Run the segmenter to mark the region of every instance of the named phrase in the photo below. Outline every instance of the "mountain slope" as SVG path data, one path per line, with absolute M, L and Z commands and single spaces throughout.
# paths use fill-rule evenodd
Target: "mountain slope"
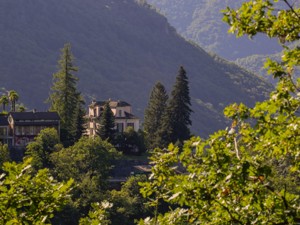
M 266 58 L 269 58 L 280 63 L 282 55 L 284 55 L 284 51 L 282 51 L 277 53 L 268 55 L 252 55 L 244 58 L 240 58 L 236 60 L 235 61 L 236 64 L 244 68 L 246 68 L 250 71 L 252 71 L 261 76 L 267 78 L 267 81 L 268 79 L 270 83 L 276 84 L 277 80 L 272 77 L 274 76 L 269 76 L 267 75 L 267 71 L 264 67 L 264 63 L 266 62 Z M 295 68 L 293 75 L 295 80 L 300 77 L 300 68 Z M 300 46 L 300 41 L 297 41 L 292 44 L 288 45 L 289 48 L 295 48 L 296 46 Z
M 163 14 L 167 17 L 169 21 L 179 32 L 181 34 L 188 39 L 193 40 L 206 50 L 213 52 L 229 60 L 233 60 L 255 54 L 272 54 L 278 51 L 281 51 L 281 47 L 278 45 L 277 40 L 271 40 L 262 36 L 258 36 L 251 40 L 246 37 L 243 37 L 238 39 L 233 35 L 227 33 L 228 25 L 221 21 L 223 16 L 221 10 L 226 9 L 227 6 L 234 8 L 239 7 L 243 1 L 239 0 L 234 1 L 230 0 L 147 0 L 147 2 L 153 5 Z
M 193 107 L 193 130 L 196 134 L 205 135 L 225 125 L 222 113 L 224 106 L 232 102 L 244 102 L 252 106 L 255 101 L 263 99 L 271 87 L 264 81 L 242 69 L 215 56 L 210 55 L 200 48 L 185 41 L 168 23 L 166 19 L 144 4 L 138 4 L 132 0 L 115 1 L 111 0 L 26 0 L 2 0 L 0 4 L 0 87 L 17 90 L 21 96 L 20 100 L 30 107 L 41 109 L 48 109 L 43 102 L 48 96 L 52 81 L 52 74 L 57 70 L 56 65 L 60 54 L 59 50 L 66 42 L 70 42 L 75 59 L 75 64 L 79 66 L 79 88 L 85 95 L 88 104 L 92 98 L 101 99 L 121 99 L 132 103 L 134 112 L 142 118 L 144 109 L 147 103 L 149 94 L 155 82 L 159 80 L 170 90 L 174 82 L 180 64 L 185 67 L 190 83 L 190 89 Z

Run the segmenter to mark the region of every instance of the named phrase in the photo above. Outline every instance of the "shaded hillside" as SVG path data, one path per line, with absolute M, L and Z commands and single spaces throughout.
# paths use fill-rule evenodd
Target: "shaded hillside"
M 188 39 L 193 40 L 206 50 L 213 52 L 229 60 L 233 60 L 255 54 L 272 54 L 281 49 L 276 40 L 271 41 L 267 37 L 258 36 L 251 40 L 246 37 L 236 39 L 234 35 L 227 33 L 228 25 L 221 21 L 223 16 L 221 10 L 226 9 L 227 5 L 233 8 L 240 6 L 243 1 L 241 0 L 163 0 L 147 0 L 147 2 L 152 4 L 163 14 L 167 17 L 169 21 L 179 32 L 181 34 Z
M 235 61 L 235 63 L 244 68 L 246 68 L 250 71 L 252 71 L 259 75 L 264 77 L 274 84 L 278 81 L 272 77 L 274 76 L 267 74 L 267 70 L 264 68 L 264 64 L 266 60 L 266 58 L 269 58 L 278 62 L 280 62 L 281 58 L 284 53 L 283 51 L 274 54 L 266 55 L 252 55 L 244 58 L 240 58 Z M 300 68 L 296 68 L 293 75 L 295 80 L 296 79 L 300 77 Z M 291 48 L 295 48 L 296 46 L 300 46 L 300 41 L 296 41 L 296 42 L 288 46 Z
M 270 58 L 273 60 L 279 61 L 281 57 L 281 53 L 276 53 L 278 54 L 264 55 L 252 55 L 244 58 L 240 58 L 235 61 L 236 64 L 244 68 L 246 68 L 250 71 L 254 72 L 259 75 L 266 78 L 268 80 L 272 83 L 275 84 L 276 82 L 272 75 L 268 76 L 267 71 L 264 67 L 264 64 L 266 60 L 266 58 Z
M 200 48 L 187 42 L 176 33 L 175 29 L 168 24 L 166 19 L 147 6 L 136 3 L 132 0 L 117 1 L 109 0 L 26 0 L 2 0 L 0 4 L 0 87 L 17 90 L 21 96 L 20 100 L 30 107 L 44 110 L 48 108 L 43 102 L 47 98 L 52 81 L 52 74 L 57 70 L 56 65 L 60 54 L 59 50 L 66 42 L 70 42 L 76 59 L 75 64 L 79 66 L 79 88 L 84 94 L 88 104 L 92 98 L 100 99 L 121 99 L 132 103 L 134 112 L 142 118 L 144 110 L 151 90 L 156 81 L 160 80 L 170 90 L 180 65 L 184 66 L 189 77 L 193 111 L 193 131 L 198 134 L 205 135 L 224 126 L 224 120 L 222 116 L 223 107 L 232 102 L 244 102 L 251 105 L 257 100 L 261 100 L 270 89 L 269 85 L 260 79 L 234 65 L 214 56 L 208 54 Z

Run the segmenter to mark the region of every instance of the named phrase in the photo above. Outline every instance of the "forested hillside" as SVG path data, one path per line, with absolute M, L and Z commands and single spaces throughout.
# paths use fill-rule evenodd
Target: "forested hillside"
M 276 40 L 271 41 L 267 38 L 263 36 L 257 36 L 250 40 L 246 37 L 236 39 L 234 35 L 227 33 L 228 27 L 222 20 L 223 16 L 221 10 L 226 9 L 227 6 L 234 8 L 238 7 L 244 1 L 240 0 L 231 1 L 233 0 L 147 0 L 147 2 L 154 5 L 161 13 L 167 17 L 169 21 L 179 32 L 181 34 L 188 39 L 193 40 L 206 50 L 211 51 L 229 60 L 233 60 L 256 54 L 271 54 L 281 50 Z
M 246 68 L 250 70 L 251 71 L 255 71 L 258 75 L 266 77 L 271 83 L 275 84 L 276 82 L 276 80 L 272 77 L 274 76 L 267 76 L 267 71 L 264 67 L 264 63 L 267 57 L 273 60 L 280 61 L 281 59 L 281 54 L 282 56 L 283 52 L 278 52 L 278 53 L 267 55 L 252 55 L 244 58 L 240 58 L 236 60 L 235 61 L 236 64 L 244 68 Z M 300 68 L 295 68 L 295 74 L 294 72 L 295 79 L 300 76 L 299 69 Z M 296 42 L 291 45 L 288 46 L 292 48 L 299 46 L 300 42 L 300 41 L 294 41 Z
M 166 16 L 171 25 L 173 25 L 178 31 L 183 36 L 187 39 L 197 43 L 198 44 L 207 51 L 213 52 L 226 59 L 232 60 L 240 66 L 248 70 L 269 80 L 273 84 L 276 82 L 272 76 L 267 76 L 267 71 L 263 67 L 264 58 L 268 57 L 278 60 L 283 49 L 276 39 L 270 39 L 265 36 L 257 35 L 251 39 L 245 36 L 237 39 L 234 34 L 228 34 L 228 26 L 222 21 L 223 15 L 221 11 L 227 7 L 236 8 L 244 1 L 240 0 L 235 1 L 225 0 L 191 0 L 187 1 L 181 0 L 147 0 L 156 10 Z M 296 0 L 295 4 L 300 4 Z
M 134 112 L 142 118 L 149 96 L 151 89 L 158 80 L 162 82 L 169 91 L 174 82 L 179 66 L 183 65 L 186 70 L 189 79 L 193 113 L 192 117 L 193 123 L 192 132 L 202 135 L 206 135 L 219 128 L 224 127 L 224 120 L 222 115 L 223 107 L 232 102 L 243 102 L 252 106 L 255 101 L 263 99 L 271 88 L 269 84 L 244 70 L 215 56 L 210 55 L 200 48 L 186 41 L 168 24 L 167 19 L 145 4 L 137 3 L 133 0 L 122 1 L 102 0 L 29 0 L 25 1 L 17 0 L 5 0 L 0 2 L 0 86 L 18 91 L 21 101 L 30 108 L 36 108 L 41 111 L 49 108 L 44 102 L 48 98 L 52 80 L 52 74 L 57 71 L 56 65 L 60 54 L 60 50 L 68 41 L 71 45 L 75 59 L 74 64 L 78 66 L 79 88 L 85 97 L 86 102 L 90 104 L 91 98 L 102 99 L 120 99 L 125 100 L 132 104 Z

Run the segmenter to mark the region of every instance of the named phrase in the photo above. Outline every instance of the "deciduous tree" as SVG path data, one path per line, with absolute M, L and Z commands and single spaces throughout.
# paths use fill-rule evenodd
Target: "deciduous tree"
M 0 141 L 0 172 L 2 167 L 2 166 L 4 163 L 5 162 L 9 162 L 11 160 L 10 155 L 9 149 L 7 145 L 6 144 L 2 144 Z
M 0 189 L 0 224 L 51 224 L 50 220 L 57 211 L 61 210 L 68 200 L 73 181 L 71 180 L 64 182 L 59 182 L 55 181 L 47 169 L 40 170 L 35 174 L 32 173 L 30 165 L 31 160 L 27 158 L 24 162 L 19 164 L 5 162 L 3 168 L 4 172 L 0 177 L 1 188 Z
M 79 222 L 80 225 L 110 225 L 111 223 L 111 222 L 108 217 L 109 217 L 108 209 L 112 207 L 112 204 L 106 201 L 104 201 L 100 203 L 92 203 L 92 208 L 89 212 L 87 217 L 81 218 Z
M 51 155 L 51 161 L 54 167 L 53 172 L 55 176 L 59 180 L 66 180 L 73 178 L 77 184 L 72 193 L 73 194 L 72 199 L 79 210 L 83 213 L 87 213 L 92 202 L 101 201 L 102 192 L 106 187 L 109 170 L 112 168 L 112 162 L 119 154 L 111 144 L 106 141 L 101 139 L 98 137 L 91 138 L 87 137 L 83 137 L 72 146 L 63 149 Z
M 51 166 L 50 155 L 57 150 L 62 148 L 63 147 L 59 145 L 60 141 L 59 139 L 58 132 L 55 128 L 48 128 L 41 130 L 41 132 L 35 137 L 34 141 L 30 143 L 27 145 L 25 154 L 33 159 L 31 163 L 34 169 L 39 170 L 37 169 L 50 168 Z
M 135 221 L 145 217 L 151 214 L 150 207 L 145 205 L 146 201 L 143 197 L 139 191 L 140 185 L 139 187 L 139 182 L 143 182 L 147 180 L 146 175 L 137 175 L 135 176 L 130 176 L 127 180 L 122 186 L 121 190 L 113 190 L 109 191 L 107 196 L 107 200 L 112 203 L 112 207 L 108 210 L 110 219 L 113 225 L 132 225 L 136 224 Z

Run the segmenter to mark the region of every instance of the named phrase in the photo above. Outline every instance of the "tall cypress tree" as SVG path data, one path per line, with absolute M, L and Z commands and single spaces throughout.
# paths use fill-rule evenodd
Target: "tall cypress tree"
M 190 114 L 192 113 L 191 106 L 191 102 L 189 94 L 188 78 L 187 77 L 186 72 L 182 66 L 181 66 L 177 75 L 175 84 L 174 84 L 168 104 L 167 108 L 166 113 L 163 118 L 163 125 L 161 129 L 160 134 L 164 139 L 166 144 L 166 142 L 170 142 L 174 143 L 178 142 L 182 144 L 184 140 L 187 140 L 190 136 L 190 131 L 189 127 L 192 123 L 190 119 Z
M 153 88 L 149 99 L 148 105 L 145 111 L 144 122 L 144 129 L 146 138 L 147 146 L 150 150 L 156 147 L 162 147 L 162 139 L 160 134 L 159 133 L 160 128 L 161 130 L 162 122 L 162 118 L 165 112 L 167 105 L 168 96 L 164 86 L 159 82 L 157 82 Z
M 50 95 L 47 102 L 50 102 L 50 111 L 55 111 L 59 114 L 61 121 L 61 139 L 65 146 L 72 145 L 77 139 L 80 131 L 77 129 L 82 126 L 77 123 L 83 123 L 79 119 L 79 114 L 82 114 L 84 102 L 83 102 L 81 94 L 77 90 L 77 83 L 78 79 L 73 73 L 78 71 L 78 68 L 73 65 L 74 58 L 71 51 L 71 44 L 65 44 L 63 49 L 61 49 L 61 56 L 58 65 L 59 69 L 57 73 L 53 74 L 53 84 Z
M 115 130 L 114 116 L 109 104 L 109 101 L 107 101 L 104 106 L 103 111 L 100 117 L 100 125 L 97 131 L 97 133 L 103 140 L 108 139 L 110 142 L 113 141 L 114 137 L 116 131 Z

